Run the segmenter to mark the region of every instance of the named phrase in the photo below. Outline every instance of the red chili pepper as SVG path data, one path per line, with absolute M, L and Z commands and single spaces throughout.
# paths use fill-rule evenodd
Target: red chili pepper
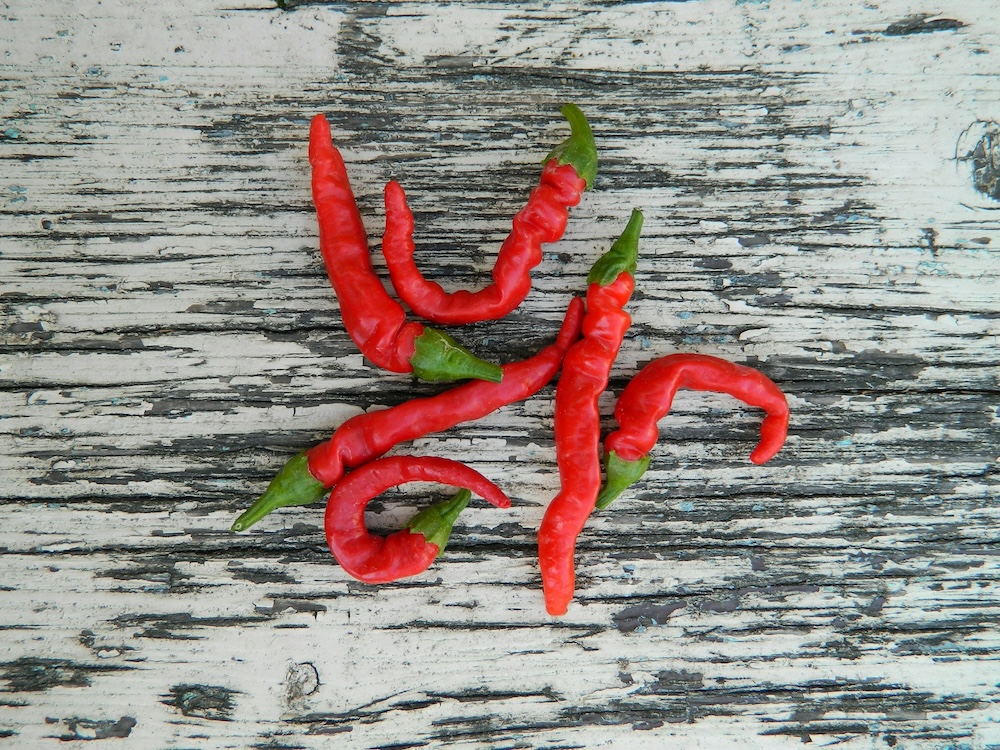
M 475 378 L 497 382 L 503 377 L 498 366 L 480 360 L 446 334 L 414 322 L 407 322 L 404 308 L 387 294 L 372 265 L 367 237 L 341 155 L 332 143 L 329 125 L 324 116 L 316 115 L 311 123 L 309 155 L 313 170 L 312 190 L 319 223 L 321 251 L 330 280 L 340 303 L 341 313 L 346 329 L 363 354 L 378 366 L 394 372 L 413 372 L 417 377 L 433 381 Z
M 636 209 L 622 235 L 592 269 L 588 277 L 587 310 L 583 325 L 583 338 L 567 352 L 555 399 L 555 442 L 561 489 L 546 510 L 538 535 L 539 559 L 547 612 L 553 615 L 564 614 L 573 595 L 575 581 L 574 554 L 576 541 L 594 507 L 601 484 L 599 397 L 606 389 L 611 368 L 632 318 L 622 309 L 633 292 L 639 235 L 644 216 Z
M 376 460 L 347 475 L 331 493 L 325 516 L 325 530 L 331 552 L 348 574 L 367 583 L 383 583 L 418 574 L 426 569 L 444 549 L 456 518 L 469 502 L 471 489 L 496 507 L 507 508 L 511 502 L 498 487 L 478 472 L 460 463 L 442 458 L 398 456 Z M 365 526 L 365 508 L 372 499 L 389 488 L 413 481 L 436 482 L 467 488 L 451 499 L 422 511 L 402 530 L 383 538 L 369 533 Z
M 513 310 L 524 300 L 531 288 L 530 271 L 542 261 L 542 244 L 556 242 L 563 236 L 567 222 L 567 209 L 578 204 L 584 190 L 591 186 L 597 170 L 597 154 L 591 129 L 584 115 L 575 105 L 567 104 L 561 110 L 570 123 L 573 135 L 548 155 L 538 186 L 531 192 L 527 204 L 514 218 L 512 231 L 499 250 L 490 285 L 476 292 L 464 290 L 448 293 L 438 284 L 423 277 L 414 261 L 413 218 L 401 186 L 393 180 L 385 188 L 386 229 L 383 239 L 382 250 L 393 287 L 401 299 L 423 318 L 441 324 L 462 324 L 502 318 Z
M 657 422 L 668 413 L 676 392 L 682 388 L 728 394 L 752 406 L 760 407 L 768 413 L 760 427 L 761 439 L 749 457 L 755 464 L 763 464 L 775 455 L 784 444 L 789 421 L 789 409 L 785 396 L 775 383 L 758 371 L 711 356 L 696 354 L 673 354 L 655 360 L 644 367 L 624 389 L 616 405 L 615 416 L 621 428 L 605 438 L 605 461 L 607 480 L 597 500 L 597 508 L 605 508 L 624 490 L 643 475 L 650 462 L 649 453 L 658 440 Z
M 329 440 L 295 457 L 284 466 L 262 495 L 233 525 L 233 531 L 243 531 L 279 507 L 309 504 L 318 501 L 341 479 L 346 469 L 360 466 L 382 455 L 397 444 L 452 427 L 457 424 L 486 416 L 502 406 L 522 400 L 536 393 L 558 373 L 565 353 L 579 337 L 583 312 L 583 299 L 574 298 L 568 308 L 556 341 L 529 359 L 504 365 L 502 382 L 497 384 L 480 381 L 471 381 L 431 397 L 411 400 L 388 409 L 360 414 L 343 423 Z

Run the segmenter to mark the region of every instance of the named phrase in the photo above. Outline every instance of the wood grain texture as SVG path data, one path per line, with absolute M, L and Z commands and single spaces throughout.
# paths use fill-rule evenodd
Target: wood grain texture
M 0 555 L 0 744 L 13 747 L 236 748 L 767 748 L 818 745 L 929 750 L 1000 748 L 1000 568 L 997 557 L 1000 438 L 1000 193 L 1000 82 L 996 70 L 1000 10 L 988 0 L 842 2 L 708 0 L 650 3 L 564 2 L 528 9 L 503 0 L 456 3 L 165 2 L 8 2 L 0 10 Z M 481 285 L 546 152 L 566 134 L 557 107 L 572 99 L 589 114 L 603 158 L 596 187 L 573 212 L 565 239 L 548 248 L 531 295 L 511 318 L 452 332 L 485 357 L 510 362 L 551 341 L 567 301 L 636 205 L 647 215 L 630 330 L 603 411 L 639 366 L 662 354 L 691 350 L 757 366 L 787 390 L 793 414 L 789 444 L 764 468 L 748 463 L 759 415 L 721 396 L 679 396 L 644 482 L 590 522 L 579 542 L 577 599 L 564 619 L 545 616 L 535 558 L 535 529 L 558 486 L 551 432 L 554 388 L 484 419 L 397 449 L 462 460 L 497 481 L 515 501 L 509 512 L 474 504 L 461 517 L 445 558 L 421 577 L 377 588 L 352 581 L 332 562 L 321 531 L 322 507 L 284 509 L 241 536 L 227 528 L 285 461 L 355 414 L 441 389 L 369 367 L 345 334 L 317 252 L 306 149 L 309 117 L 324 112 L 347 162 L 378 261 L 383 183 L 398 178 L 415 208 L 419 266 L 449 288 Z M 426 498 L 418 491 L 393 493 L 371 507 L 373 528 L 397 528 Z

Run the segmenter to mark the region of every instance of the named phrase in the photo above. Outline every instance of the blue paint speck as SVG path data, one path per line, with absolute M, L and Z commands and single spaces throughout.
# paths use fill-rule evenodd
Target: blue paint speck
M 678 504 L 678 509 L 682 512 L 693 512 L 695 509 L 694 503 L 689 501 L 683 501 Z
M 853 445 L 853 441 L 849 438 L 845 438 L 836 442 L 835 446 L 842 447 L 848 447 Z
M 5 137 L 12 139 L 17 139 L 20 135 L 20 131 L 13 127 L 8 127 L 4 132 Z
M 684 311 L 677 313 L 677 317 L 683 320 L 686 320 L 694 317 L 694 313 L 689 311 Z
M 945 264 L 940 262 L 924 261 L 917 265 L 918 272 L 925 274 L 936 275 L 938 276 L 947 275 L 947 268 Z
M 159 78 L 160 82 L 165 82 L 169 80 L 169 77 L 166 75 L 160 75 Z
M 27 193 L 27 188 L 23 186 L 17 185 L 12 185 L 8 187 L 10 191 L 17 194 L 23 194 Z

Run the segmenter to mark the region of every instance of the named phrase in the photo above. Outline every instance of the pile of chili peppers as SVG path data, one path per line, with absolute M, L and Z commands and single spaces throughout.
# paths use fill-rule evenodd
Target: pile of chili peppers
M 666 415 L 679 388 L 725 393 L 765 411 L 760 441 L 749 457 L 758 465 L 772 458 L 784 444 L 789 420 L 788 400 L 774 383 L 756 370 L 704 354 L 671 354 L 650 362 L 631 380 L 618 399 L 614 414 L 620 428 L 601 441 L 599 401 L 632 318 L 625 310 L 634 290 L 643 214 L 634 209 L 623 233 L 589 271 L 585 298 L 573 297 L 555 341 L 530 358 L 500 366 L 481 360 L 442 331 L 408 320 L 405 308 L 388 294 L 372 265 L 367 237 L 342 158 L 333 144 L 327 119 L 318 114 L 311 123 L 309 153 L 322 256 L 348 333 L 366 358 L 379 367 L 431 381 L 469 380 L 433 396 L 414 399 L 385 410 L 363 413 L 343 423 L 330 439 L 295 456 L 279 472 L 262 495 L 231 527 L 242 532 L 278 508 L 315 503 L 329 495 L 324 527 L 331 552 L 348 574 L 367 583 L 383 583 L 425 571 L 445 548 L 456 519 L 475 493 L 497 508 L 509 507 L 510 501 L 500 488 L 467 465 L 439 457 L 385 456 L 396 445 L 476 419 L 534 395 L 561 371 L 555 395 L 554 434 L 561 490 L 548 505 L 538 532 L 539 564 L 546 609 L 552 615 L 565 614 L 575 591 L 575 543 L 592 512 L 606 507 L 645 473 L 658 437 L 657 422 Z M 498 252 L 491 283 L 479 290 L 448 293 L 421 274 L 414 261 L 414 221 L 401 186 L 393 180 L 385 187 L 385 227 L 382 249 L 393 290 L 414 313 L 435 324 L 456 325 L 500 319 L 516 308 L 531 291 L 531 270 L 542 261 L 542 245 L 560 240 L 567 226 L 568 212 L 595 182 L 598 155 L 590 125 L 578 107 L 568 103 L 562 109 L 572 134 L 547 156 L 540 178 Z M 365 529 L 364 509 L 379 493 L 409 482 L 435 482 L 459 488 L 458 494 L 418 513 L 405 528 L 382 539 Z

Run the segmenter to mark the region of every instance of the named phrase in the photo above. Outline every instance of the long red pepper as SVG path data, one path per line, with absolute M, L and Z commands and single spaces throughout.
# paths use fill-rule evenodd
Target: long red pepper
M 368 240 L 341 155 L 332 143 L 330 128 L 325 116 L 316 115 L 311 122 L 309 156 L 312 167 L 312 191 L 319 224 L 321 251 L 330 280 L 340 303 L 341 314 L 348 333 L 366 357 L 380 367 L 394 372 L 413 373 L 422 379 L 435 381 L 475 378 L 498 382 L 502 376 L 498 366 L 480 360 L 446 334 L 415 322 L 407 322 L 404 308 L 387 294 L 372 266 Z
M 328 490 L 340 480 L 346 469 L 360 466 L 385 453 L 397 444 L 452 427 L 460 423 L 486 416 L 502 406 L 522 400 L 534 394 L 550 381 L 559 370 L 566 352 L 579 337 L 584 306 L 582 298 L 574 298 L 569 305 L 555 342 L 528 359 L 503 365 L 503 380 L 498 384 L 481 381 L 471 381 L 431 397 L 411 400 L 388 409 L 360 414 L 343 423 L 329 440 L 291 459 L 272 481 L 264 493 L 233 525 L 233 531 L 243 531 L 279 507 L 309 504 L 321 500 Z
M 597 154 L 591 129 L 584 115 L 575 105 L 567 104 L 561 110 L 571 125 L 572 135 L 548 155 L 538 186 L 530 194 L 527 204 L 513 219 L 512 231 L 500 248 L 492 274 L 492 283 L 476 292 L 464 290 L 448 293 L 438 284 L 425 278 L 414 263 L 414 221 L 402 187 L 394 180 L 385 187 L 386 230 L 383 239 L 382 250 L 393 287 L 401 299 L 423 318 L 441 324 L 462 324 L 502 318 L 513 310 L 524 300 L 531 288 L 530 271 L 542 261 L 542 244 L 557 242 L 565 231 L 569 208 L 578 204 L 585 189 L 591 186 L 597 170 Z
M 539 558 L 546 608 L 551 615 L 564 614 L 573 595 L 575 583 L 574 558 L 576 541 L 594 507 L 601 486 L 599 397 L 606 389 L 611 368 L 632 318 L 623 309 L 634 288 L 634 274 L 643 217 L 636 209 L 622 235 L 594 266 L 588 278 L 587 309 L 583 325 L 583 338 L 567 352 L 555 399 L 555 442 L 561 489 L 546 510 L 538 534 Z
M 425 570 L 444 549 L 457 516 L 467 506 L 472 490 L 495 506 L 505 508 L 511 503 L 502 490 L 478 472 L 463 464 L 443 458 L 398 456 L 376 460 L 347 475 L 331 492 L 325 516 L 325 530 L 331 552 L 346 572 L 357 579 L 370 583 L 382 583 L 417 574 Z M 391 487 L 414 481 L 437 482 L 465 489 L 450 500 L 421 511 L 405 528 L 384 538 L 368 532 L 365 525 L 365 508 L 372 499 Z
M 668 413 L 676 393 L 682 388 L 728 394 L 750 405 L 764 409 L 767 414 L 760 427 L 761 440 L 750 455 L 751 461 L 760 465 L 773 457 L 784 445 L 789 421 L 789 409 L 785 396 L 776 384 L 757 370 L 708 355 L 694 354 L 672 354 L 653 361 L 644 367 L 628 384 L 619 398 L 615 410 L 620 429 L 608 435 L 604 442 L 607 479 L 597 501 L 597 508 L 604 508 L 644 473 L 650 462 L 649 453 L 658 440 L 657 422 Z

